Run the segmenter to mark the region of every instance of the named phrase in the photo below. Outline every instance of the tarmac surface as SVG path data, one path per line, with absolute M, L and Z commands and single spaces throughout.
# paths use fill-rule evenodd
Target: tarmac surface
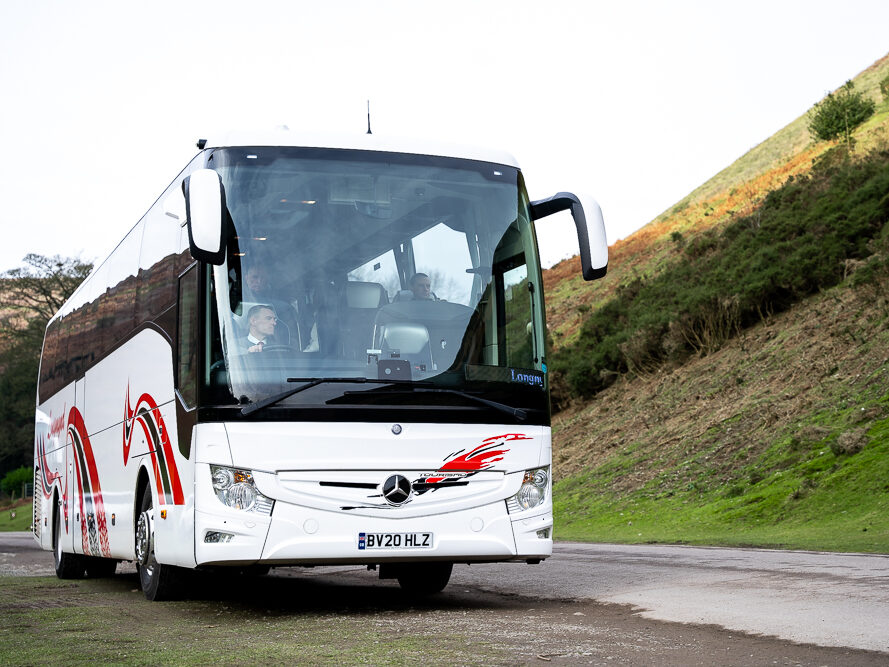
M 449 586 L 417 611 L 405 607 L 393 582 L 381 581 L 364 567 L 275 568 L 269 576 L 257 579 L 242 604 L 249 608 L 280 596 L 303 600 L 298 613 L 356 614 L 377 619 L 385 629 L 394 624 L 398 632 L 441 632 L 509 648 L 517 664 L 552 662 L 563 664 L 731 664 L 735 665 L 802 664 L 889 665 L 889 556 L 674 546 L 557 543 L 553 557 L 538 565 L 512 564 L 456 565 Z M 40 551 L 29 533 L 0 533 L 0 576 L 54 575 L 51 552 Z M 123 586 L 137 586 L 133 564 L 121 563 L 114 578 Z

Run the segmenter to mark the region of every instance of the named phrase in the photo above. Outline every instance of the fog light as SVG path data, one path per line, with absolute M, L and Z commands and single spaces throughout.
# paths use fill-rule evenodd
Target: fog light
M 233 534 L 215 531 L 209 531 L 205 534 L 204 543 L 225 543 L 230 542 L 233 537 Z
M 539 539 L 548 539 L 549 537 L 549 533 L 550 533 L 549 529 L 544 529 L 542 530 L 538 530 L 536 534 Z
M 533 484 L 523 484 L 518 495 L 518 499 L 520 506 L 524 509 L 528 509 L 539 505 L 543 500 L 546 492 Z
M 242 482 L 233 485 L 228 491 L 225 502 L 228 506 L 246 511 L 252 510 L 256 503 L 256 499 L 257 493 L 253 486 L 247 483 Z

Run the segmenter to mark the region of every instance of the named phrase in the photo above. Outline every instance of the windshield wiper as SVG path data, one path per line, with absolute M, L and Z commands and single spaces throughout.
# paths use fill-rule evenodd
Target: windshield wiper
M 368 383 L 392 385 L 396 384 L 409 386 L 412 392 L 439 393 L 444 393 L 456 395 L 471 401 L 485 405 L 523 421 L 527 420 L 527 411 L 471 394 L 460 390 L 443 388 L 430 388 L 427 383 L 421 383 L 428 386 L 418 386 L 418 382 L 410 380 L 388 379 L 384 380 L 360 376 L 358 377 L 301 378 L 288 378 L 287 382 L 304 382 L 305 384 L 284 391 L 248 405 L 242 408 L 241 415 L 247 416 L 255 412 L 317 385 L 328 383 Z M 345 391 L 343 395 L 364 392 L 353 392 Z
M 439 393 L 444 393 L 456 395 L 474 402 L 482 404 L 514 417 L 521 421 L 527 420 L 527 411 L 520 408 L 515 408 L 511 406 L 474 395 L 460 390 L 443 388 L 430 388 L 427 386 L 417 386 L 417 382 L 405 381 L 400 382 L 411 385 L 412 392 Z M 342 395 L 359 394 L 365 395 L 367 392 L 354 392 L 346 391 Z M 388 383 L 400 383 L 397 381 L 381 381 Z
M 460 390 L 440 388 L 431 388 L 417 387 L 413 390 L 417 392 L 438 393 L 444 393 L 453 394 L 475 402 L 483 404 L 510 415 L 522 421 L 527 420 L 527 413 L 525 410 L 487 399 Z
M 245 406 L 241 411 L 242 416 L 246 416 L 310 388 L 325 383 L 362 383 L 370 381 L 365 377 L 335 377 L 333 378 L 287 378 L 287 382 L 306 382 L 304 384 L 268 397 Z
M 318 385 L 328 383 L 365 383 L 386 384 L 411 383 L 411 380 L 377 379 L 360 376 L 356 377 L 301 378 L 287 378 L 287 383 L 300 382 L 306 383 L 247 405 L 241 409 L 241 415 L 246 416 L 303 391 Z

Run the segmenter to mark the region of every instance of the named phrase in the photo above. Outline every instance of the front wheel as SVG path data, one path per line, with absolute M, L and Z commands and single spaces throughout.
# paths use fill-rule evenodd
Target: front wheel
M 423 597 L 440 592 L 447 586 L 452 572 L 453 563 L 447 562 L 431 562 L 427 563 L 410 563 L 399 566 L 396 577 L 403 592 L 413 597 Z
M 83 577 L 85 569 L 84 557 L 77 554 L 62 552 L 62 543 L 60 509 L 58 508 L 53 513 L 53 531 L 52 536 L 54 564 L 57 577 L 61 579 L 78 579 Z
M 135 545 L 136 565 L 139 577 L 140 585 L 147 599 L 151 601 L 159 601 L 175 599 L 181 579 L 179 569 L 174 566 L 157 563 L 155 555 L 155 546 L 154 517 L 152 496 L 150 487 L 146 486 L 143 495 L 135 532 Z

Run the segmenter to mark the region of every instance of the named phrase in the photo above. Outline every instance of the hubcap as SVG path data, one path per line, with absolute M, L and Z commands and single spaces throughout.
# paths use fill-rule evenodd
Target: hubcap
M 149 511 L 144 511 L 140 515 L 138 520 L 135 541 L 135 554 L 137 563 L 144 567 L 148 566 L 153 554 L 153 533 L 152 516 Z

